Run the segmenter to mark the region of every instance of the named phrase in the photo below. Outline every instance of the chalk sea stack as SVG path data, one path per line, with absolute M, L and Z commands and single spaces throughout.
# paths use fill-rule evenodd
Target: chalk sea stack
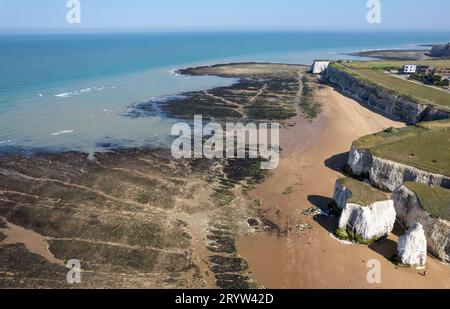
M 347 204 L 346 208 L 343 211 L 339 221 L 339 229 L 347 232 L 348 233 L 353 233 L 355 240 L 361 243 L 371 243 L 379 239 L 388 235 L 392 232 L 395 222 L 396 215 L 392 200 L 388 200 L 384 201 L 378 202 L 365 206 L 354 204 Z
M 372 187 L 368 184 L 349 178 L 343 178 L 336 181 L 334 198 L 337 208 L 343 209 L 339 221 L 339 228 L 336 232 L 337 236 L 343 239 L 350 240 L 358 243 L 369 244 L 379 239 L 388 235 L 392 232 L 396 218 L 396 214 L 393 201 L 388 199 L 386 194 Z
M 398 256 L 401 263 L 412 267 L 421 268 L 425 267 L 427 259 L 427 241 L 423 227 L 420 223 L 416 223 L 405 234 L 399 238 L 398 247 Z

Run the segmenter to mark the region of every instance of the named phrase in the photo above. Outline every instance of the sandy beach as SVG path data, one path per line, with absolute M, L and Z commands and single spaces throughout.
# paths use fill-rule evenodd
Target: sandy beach
M 398 233 L 402 232 L 399 226 L 390 238 L 368 246 L 342 244 L 329 235 L 337 226 L 337 219 L 333 217 L 317 219 L 302 214 L 302 211 L 314 206 L 326 207 L 332 196 L 335 180 L 341 176 L 340 168 L 346 163 L 350 147 L 353 141 L 362 136 L 382 130 L 389 127 L 402 127 L 403 123 L 393 121 L 367 109 L 328 86 L 316 85 L 316 96 L 323 110 L 320 116 L 311 123 L 300 116 L 296 118 L 296 125 L 281 132 L 281 145 L 284 152 L 279 166 L 265 182 L 257 187 L 251 194 L 253 198 L 261 200 L 264 215 L 286 231 L 285 235 L 266 233 L 241 237 L 238 242 L 238 252 L 249 264 L 255 279 L 267 288 L 450 288 L 450 267 L 430 257 L 426 270 L 405 269 L 394 266 L 389 260 L 396 252 Z M 367 274 L 371 269 L 367 264 L 372 258 L 381 262 L 381 284 L 370 284 L 367 280 Z

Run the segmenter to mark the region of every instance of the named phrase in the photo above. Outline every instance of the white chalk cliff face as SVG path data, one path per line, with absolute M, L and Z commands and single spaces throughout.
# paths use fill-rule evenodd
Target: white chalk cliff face
M 380 111 L 385 114 L 408 123 L 415 124 L 419 122 L 445 119 L 450 117 L 450 113 L 446 112 L 425 104 L 420 104 L 405 97 L 399 96 L 389 92 L 389 91 L 362 81 L 330 65 L 326 71 L 325 79 L 330 83 L 339 89 L 345 94 L 365 105 Z
M 347 205 L 347 201 L 352 197 L 352 193 L 349 189 L 345 187 L 338 181 L 337 181 L 335 185 L 333 198 L 336 204 L 339 209 L 345 209 Z
M 353 231 L 366 240 L 370 240 L 388 235 L 392 232 L 396 218 L 396 214 L 393 201 L 389 200 L 387 201 L 377 202 L 367 206 L 363 206 L 355 204 L 347 204 L 341 215 L 339 222 L 339 229 L 349 231 Z
M 359 176 L 368 175 L 373 162 L 372 161 L 372 155 L 369 151 L 362 149 L 360 150 L 356 148 L 356 147 L 352 145 L 349 156 L 349 159 L 348 164 L 351 170 L 354 174 Z
M 424 229 L 420 223 L 416 223 L 407 231 L 405 235 L 401 236 L 398 243 L 398 256 L 402 264 L 408 265 L 414 267 L 421 268 L 425 267 L 427 259 L 427 241 L 425 235 Z
M 380 189 L 392 192 L 401 186 L 405 182 L 409 181 L 421 183 L 434 187 L 442 186 L 443 187 L 450 188 L 450 177 L 421 170 L 417 168 L 385 159 L 374 156 L 368 150 L 360 150 L 353 146 L 352 147 L 350 153 L 348 164 L 352 172 L 356 175 L 361 176 L 368 175 L 372 184 Z
M 398 188 L 405 182 L 410 181 L 426 184 L 432 187 L 447 186 L 450 184 L 450 178 L 446 177 L 446 176 L 429 172 L 403 164 L 380 158 L 373 156 L 373 163 L 369 173 L 372 184 L 373 183 L 383 190 L 394 191 Z
M 315 61 L 310 69 L 313 74 L 321 74 L 326 71 L 326 70 L 328 67 L 330 62 L 328 61 Z
M 442 219 L 432 217 L 428 213 L 421 205 L 419 200 L 416 194 L 405 186 L 402 186 L 394 192 L 391 197 L 394 202 L 394 206 L 396 210 L 399 220 L 408 228 L 413 227 L 416 223 L 420 223 L 423 227 L 428 246 L 428 249 L 430 253 L 442 260 L 450 263 L 450 222 Z

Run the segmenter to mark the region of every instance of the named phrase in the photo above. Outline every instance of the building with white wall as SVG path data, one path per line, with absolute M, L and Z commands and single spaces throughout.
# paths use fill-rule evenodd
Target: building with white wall
M 328 67 L 330 63 L 330 61 L 314 61 L 314 62 L 311 67 L 310 72 L 314 74 L 322 74 Z
M 401 73 L 406 74 L 412 74 L 416 73 L 417 69 L 417 65 L 404 65 L 401 70 Z

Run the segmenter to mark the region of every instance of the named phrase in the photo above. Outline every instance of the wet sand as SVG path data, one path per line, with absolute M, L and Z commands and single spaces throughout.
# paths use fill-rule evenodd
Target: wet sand
M 3 232 L 7 237 L 0 244 L 0 245 L 17 244 L 24 244 L 26 248 L 29 252 L 37 254 L 41 256 L 51 263 L 56 264 L 64 265 L 64 261 L 62 261 L 54 257 L 50 252 L 48 247 L 47 238 L 35 232 L 7 222 L 7 228 L 3 229 L 0 229 L 0 232 Z
M 397 235 L 368 247 L 359 245 L 344 245 L 329 235 L 337 226 L 337 219 L 333 217 L 317 219 L 301 214 L 302 211 L 313 206 L 326 207 L 332 196 L 335 180 L 341 176 L 340 167 L 346 163 L 348 152 L 353 141 L 362 136 L 393 126 L 400 127 L 405 124 L 390 120 L 361 106 L 356 102 L 340 94 L 327 86 L 317 86 L 316 95 L 318 101 L 322 104 L 323 112 L 317 119 L 310 123 L 301 117 L 296 118 L 296 125 L 281 132 L 281 143 L 284 153 L 279 166 L 266 181 L 251 192 L 251 196 L 262 200 L 262 207 L 266 217 L 288 231 L 287 236 L 282 236 L 266 233 L 241 237 L 238 242 L 238 252 L 249 264 L 255 280 L 267 288 L 450 288 L 450 267 L 430 257 L 426 271 L 397 268 L 387 260 L 396 253 Z M 367 280 L 367 273 L 371 270 L 367 265 L 372 258 L 381 262 L 381 284 L 370 284 Z M 312 228 L 301 231 L 297 225 L 309 223 Z M 401 229 L 397 227 L 396 234 L 401 233 Z

